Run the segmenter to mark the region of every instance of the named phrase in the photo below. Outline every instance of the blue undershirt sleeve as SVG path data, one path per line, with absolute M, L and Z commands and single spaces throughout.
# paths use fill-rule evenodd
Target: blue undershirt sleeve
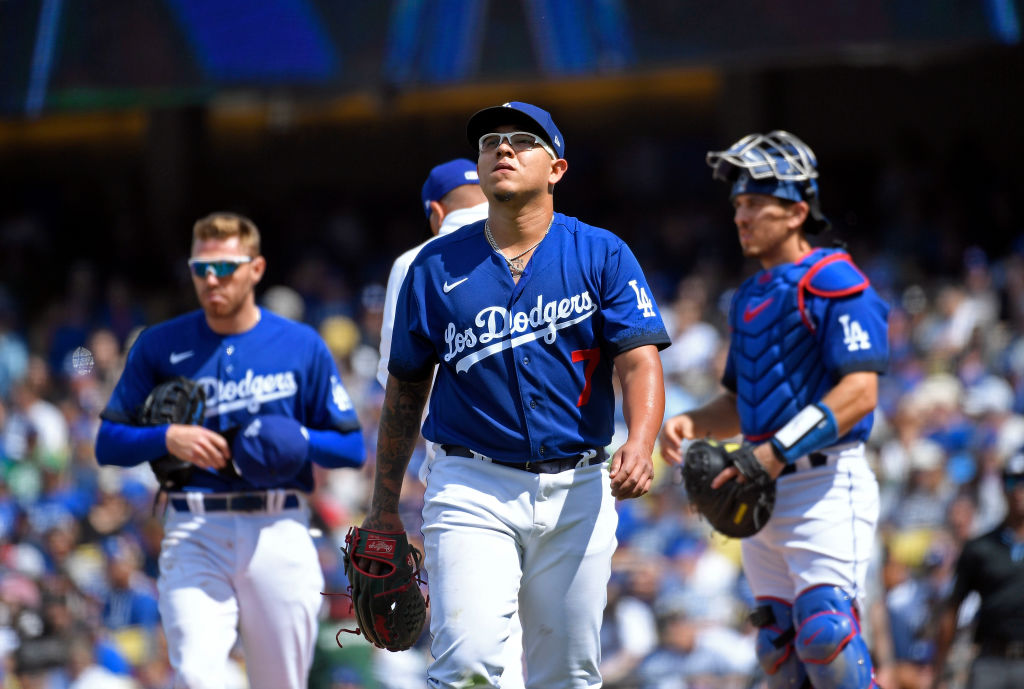
M 366 453 L 361 430 L 356 430 L 345 432 L 307 428 L 310 446 L 308 460 L 327 468 L 361 467 L 364 463 Z
M 167 454 L 165 439 L 168 425 L 152 426 L 134 426 L 103 419 L 100 426 L 95 447 L 97 462 L 102 465 L 112 465 L 130 467 L 156 459 Z

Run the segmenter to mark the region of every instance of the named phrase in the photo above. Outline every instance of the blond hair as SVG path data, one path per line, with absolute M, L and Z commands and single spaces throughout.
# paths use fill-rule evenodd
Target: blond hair
M 241 246 L 250 250 L 253 256 L 260 256 L 260 233 L 254 222 L 243 215 L 227 212 L 215 212 L 196 221 L 193 227 L 193 243 L 200 241 L 228 239 L 232 237 L 238 237 Z

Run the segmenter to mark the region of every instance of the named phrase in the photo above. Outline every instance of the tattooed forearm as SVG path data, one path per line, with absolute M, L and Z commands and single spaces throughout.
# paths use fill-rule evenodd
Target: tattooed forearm
M 423 409 L 430 391 L 431 378 L 415 382 L 400 381 L 389 376 L 379 427 L 374 491 L 367 525 L 377 529 L 388 525 L 384 523 L 396 517 L 403 479 L 420 431 Z

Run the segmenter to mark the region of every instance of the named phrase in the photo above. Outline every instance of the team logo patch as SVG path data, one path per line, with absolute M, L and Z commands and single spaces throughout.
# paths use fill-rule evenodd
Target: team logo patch
M 353 404 L 351 399 L 341 382 L 335 375 L 330 376 L 332 399 L 334 404 L 340 411 L 344 412 L 353 408 Z
M 642 311 L 644 319 L 656 316 L 653 302 L 648 295 L 645 288 L 638 286 L 637 280 L 630 280 L 628 283 L 636 295 L 637 299 L 637 309 Z
M 367 540 L 366 545 L 366 551 L 371 553 L 390 556 L 393 556 L 396 548 L 396 540 L 387 538 L 377 535 L 370 535 Z
M 755 318 L 773 302 L 773 296 L 765 299 L 752 308 L 748 302 L 744 310 L 743 317 L 744 322 L 748 323 Z
M 246 428 L 243 432 L 243 436 L 249 438 L 257 437 L 261 431 L 262 423 L 260 419 L 256 417 Z
M 869 335 L 856 320 L 851 320 L 849 315 L 845 314 L 839 317 L 839 321 L 842 326 L 844 334 L 843 342 L 847 347 L 848 351 L 854 352 L 860 350 L 866 350 L 871 349 L 871 344 Z

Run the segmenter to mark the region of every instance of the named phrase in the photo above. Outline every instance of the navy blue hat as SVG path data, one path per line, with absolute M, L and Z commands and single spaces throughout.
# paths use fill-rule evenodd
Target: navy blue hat
M 772 177 L 761 179 L 754 179 L 748 172 L 742 171 L 738 176 L 731 189 L 730 198 L 746 193 L 767 195 L 786 200 L 797 202 L 806 200 L 805 189 L 810 184 L 816 191 L 817 187 L 816 179 L 803 182 L 797 182 L 790 180 L 782 180 Z
M 548 112 L 536 106 L 526 103 L 513 101 L 480 110 L 471 117 L 467 125 L 467 137 L 470 145 L 477 148 L 481 135 L 495 131 L 496 126 L 511 125 L 540 136 L 553 148 L 559 158 L 564 158 L 565 152 L 564 139 Z
M 466 158 L 459 158 L 435 166 L 430 172 L 421 190 L 421 198 L 426 216 L 429 220 L 431 211 L 430 202 L 439 201 L 452 190 L 460 186 L 470 184 L 480 185 L 476 164 Z
M 306 462 L 309 449 L 309 439 L 307 430 L 295 419 L 284 415 L 264 415 L 255 417 L 236 434 L 232 446 L 233 462 L 238 473 L 247 481 L 257 487 L 266 488 L 277 487 L 297 474 Z

